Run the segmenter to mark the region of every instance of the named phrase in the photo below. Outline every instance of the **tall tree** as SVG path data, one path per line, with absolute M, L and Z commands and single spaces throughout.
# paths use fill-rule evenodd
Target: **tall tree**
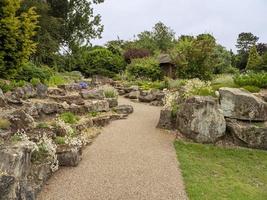
M 260 70 L 261 66 L 263 62 L 262 59 L 258 53 L 257 50 L 256 46 L 252 46 L 254 47 L 251 47 L 249 54 L 248 62 L 246 68 L 248 70 Z
M 238 37 L 236 46 L 237 48 L 238 54 L 236 57 L 236 64 L 239 69 L 243 70 L 246 68 L 248 60 L 249 52 L 250 48 L 254 46 L 257 42 L 259 38 L 251 33 L 247 32 L 242 32 L 244 33 L 240 33 Z
M 37 7 L 37 11 L 40 16 L 40 28 L 37 35 L 35 39 L 39 44 L 37 49 L 38 49 L 34 57 L 37 62 L 44 63 L 50 65 L 58 58 L 57 53 L 63 48 L 69 55 L 73 51 L 77 50 L 77 46 L 86 45 L 90 43 L 91 39 L 98 38 L 101 34 L 103 30 L 103 26 L 101 24 L 101 19 L 100 15 L 95 15 L 93 11 L 93 5 L 98 4 L 104 2 L 104 0 L 35 0 L 28 0 L 23 2 L 23 9 L 25 10 L 33 6 Z
M 20 0 L 2 0 L 0 3 L 0 66 L 0 77 L 5 78 L 13 78 L 20 69 L 21 65 L 25 62 L 27 62 L 31 54 L 35 52 L 36 47 L 36 43 L 31 38 L 36 34 L 37 22 L 38 17 L 33 7 L 18 15 L 18 11 L 20 7 Z
M 256 45 L 257 42 L 259 38 L 251 33 L 243 32 L 244 33 L 240 33 L 237 40 L 237 44 L 236 46 L 238 50 L 238 53 L 245 53 L 249 52 L 250 48 L 255 45 Z
M 137 35 L 138 38 L 136 42 L 138 48 L 142 48 L 150 50 L 152 52 L 154 52 L 158 50 L 161 51 L 165 52 L 166 51 L 173 47 L 175 38 L 175 34 L 173 30 L 161 22 L 159 22 L 154 26 L 152 31 L 144 31 Z

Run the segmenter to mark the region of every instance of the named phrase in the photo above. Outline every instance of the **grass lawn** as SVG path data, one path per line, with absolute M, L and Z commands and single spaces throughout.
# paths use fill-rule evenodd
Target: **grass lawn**
M 185 183 L 186 191 L 190 200 L 267 200 L 267 152 L 255 150 L 243 149 L 227 149 L 218 147 L 211 145 L 207 145 L 188 143 L 181 141 L 175 141 L 175 147 Z

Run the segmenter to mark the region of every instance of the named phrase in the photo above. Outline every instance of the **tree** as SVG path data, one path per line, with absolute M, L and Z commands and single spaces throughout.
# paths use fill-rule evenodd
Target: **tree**
M 240 33 L 237 40 L 237 44 L 236 46 L 238 50 L 238 53 L 245 53 L 249 52 L 250 48 L 256 44 L 259 38 L 258 37 L 253 35 L 254 34 L 250 33 L 242 32 L 244 33 Z
M 267 44 L 263 43 L 258 43 L 256 46 L 257 50 L 260 56 L 261 54 L 261 56 L 264 55 L 267 51 Z
M 262 59 L 258 53 L 257 50 L 256 46 L 254 46 L 250 49 L 248 61 L 246 68 L 246 70 L 259 70 L 261 66 L 263 61 L 262 60 Z
M 138 38 L 136 42 L 138 46 L 138 48 L 142 48 L 150 50 L 152 52 L 154 52 L 158 50 L 165 52 L 174 46 L 175 34 L 173 30 L 161 22 L 159 22 L 154 26 L 152 31 L 145 31 L 137 35 Z
M 251 33 L 243 32 L 244 33 L 240 33 L 238 37 L 236 46 L 237 48 L 238 54 L 236 58 L 236 63 L 238 68 L 242 70 L 246 68 L 248 60 L 249 52 L 250 48 L 256 44 L 259 38 Z
M 177 66 L 177 73 L 178 77 L 183 78 L 199 78 L 205 80 L 211 79 L 214 69 L 214 60 L 212 56 L 216 45 L 216 40 L 212 35 L 208 34 L 201 34 L 195 38 L 187 37 L 179 40 L 171 54 L 173 59 Z
M 216 74 L 220 74 L 225 73 L 230 69 L 232 68 L 232 56 L 230 52 L 226 50 L 226 48 L 220 45 L 216 45 L 216 46 L 212 55 L 212 59 L 211 59 L 214 63 L 214 73 Z
M 36 47 L 36 43 L 31 38 L 36 34 L 37 22 L 38 17 L 33 7 L 22 13 L 18 15 L 17 13 L 20 7 L 20 0 L 2 0 L 0 3 L 0 58 L 0 77 L 5 78 L 10 78 L 14 77 L 19 70 L 22 64 L 28 61 L 31 54 L 35 52 Z
M 47 0 L 28 0 L 23 2 L 21 11 L 24 11 L 33 6 L 37 7 L 37 12 L 40 16 L 39 21 L 40 28 L 34 41 L 38 42 L 38 46 L 37 51 L 34 57 L 35 62 L 42 63 L 50 65 L 54 65 L 58 58 L 58 52 L 64 49 L 67 55 L 71 55 L 76 49 L 77 45 L 80 46 L 84 45 L 89 46 L 91 39 L 100 37 L 104 27 L 100 24 L 101 20 L 100 15 L 94 15 L 93 8 L 93 4 L 96 4 L 104 2 L 104 0 Z

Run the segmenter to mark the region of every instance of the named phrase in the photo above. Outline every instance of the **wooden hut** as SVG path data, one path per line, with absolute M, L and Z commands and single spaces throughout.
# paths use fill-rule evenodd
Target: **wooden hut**
M 171 58 L 170 55 L 166 54 L 160 54 L 158 58 L 158 60 L 160 64 L 161 70 L 163 71 L 164 75 L 165 76 L 171 78 L 175 78 L 176 72 L 176 67 L 174 63 L 173 63 Z

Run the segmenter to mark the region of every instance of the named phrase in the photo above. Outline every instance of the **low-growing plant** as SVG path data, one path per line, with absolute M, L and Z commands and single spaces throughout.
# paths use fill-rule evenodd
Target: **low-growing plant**
M 205 82 L 198 79 L 189 79 L 184 86 L 184 90 L 185 90 L 183 94 L 181 95 L 185 98 L 186 98 L 197 95 L 198 96 L 214 96 L 215 94 L 215 92 L 211 86 L 211 83 L 209 81 Z
M 105 85 L 107 86 L 102 86 L 101 88 L 103 91 L 105 97 L 108 98 L 117 98 L 118 96 L 117 90 L 113 87 L 109 86 Z
M 180 107 L 176 102 L 174 105 L 173 103 L 171 110 L 172 108 L 171 113 L 173 118 L 174 118 L 177 116 L 177 112 L 178 112 Z
M 28 141 L 29 139 L 27 135 L 26 136 L 25 132 L 21 131 L 23 132 L 18 132 L 11 136 L 10 140 L 12 141 L 10 142 L 16 143 L 22 141 Z
M 267 88 L 267 73 L 265 72 L 259 73 L 249 72 L 245 74 L 236 75 L 234 78 L 234 81 L 237 85 L 241 87 L 246 86 L 255 86 L 261 88 Z
M 95 111 L 91 111 L 93 112 L 89 112 L 89 116 L 94 117 L 98 116 L 100 113 Z
M 36 127 L 39 128 L 48 128 L 49 126 L 47 123 L 43 122 L 39 123 L 38 123 Z
M 66 143 L 66 138 L 65 137 L 61 137 L 57 136 L 54 140 L 56 144 L 61 145 L 67 144 Z
M 48 86 L 52 86 L 51 87 L 60 85 L 68 83 L 68 79 L 67 81 L 66 78 L 63 76 L 59 74 L 57 74 L 52 76 L 45 82 Z
M 0 80 L 0 87 L 3 91 L 4 93 L 10 91 L 11 91 L 18 87 L 23 87 L 26 83 L 26 82 L 22 80 L 18 81 L 14 80 L 10 81 Z
M 68 112 L 64 112 L 66 113 L 63 113 L 60 115 L 60 119 L 66 123 L 70 124 L 74 124 L 78 122 L 79 121 L 79 117 L 77 117 L 74 113 Z
M 33 86 L 36 86 L 41 83 L 40 79 L 38 78 L 32 78 L 30 82 Z
M 261 89 L 259 87 L 255 86 L 247 85 L 249 86 L 243 86 L 242 88 L 252 93 L 256 93 L 260 92 Z
M 6 130 L 10 128 L 11 124 L 9 120 L 0 118 L 0 129 Z

